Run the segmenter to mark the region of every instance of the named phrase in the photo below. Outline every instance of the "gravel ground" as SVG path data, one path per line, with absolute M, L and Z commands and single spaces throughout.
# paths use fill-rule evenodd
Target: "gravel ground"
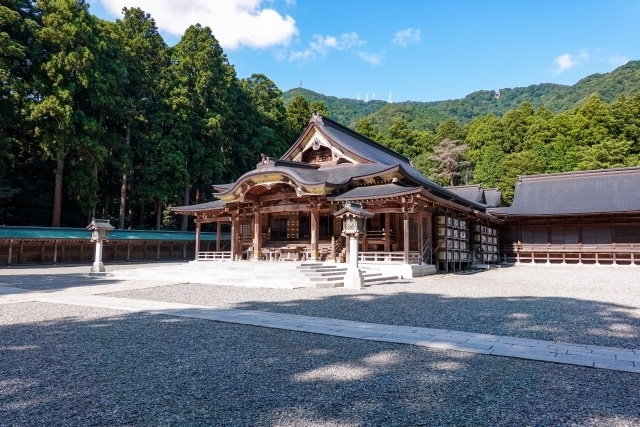
M 26 266 L 22 265 L 18 267 L 0 268 L 0 286 L 8 286 L 37 291 L 54 290 L 60 290 L 79 286 L 102 285 L 110 281 L 106 279 L 97 280 L 88 276 L 92 265 L 57 264 L 45 266 L 40 265 Z M 165 267 L 173 265 L 184 265 L 184 263 L 167 262 L 157 263 L 133 263 L 111 264 L 105 267 L 107 271 L 143 268 L 152 268 L 161 265 Z
M 639 377 L 635 374 L 448 351 L 437 351 L 415 347 L 197 320 L 125 313 L 111 310 L 32 302 L 2 305 L 0 312 L 0 426 L 103 426 L 107 425 L 324 426 L 636 426 L 640 425 L 640 405 L 637 393 Z M 444 285 L 450 278 L 422 282 Z M 361 294 L 372 294 L 372 288 Z
M 276 289 L 190 284 L 180 284 L 108 294 L 112 296 L 142 299 L 305 315 L 389 324 L 428 327 L 554 341 L 635 349 L 640 348 L 640 268 L 556 267 L 541 267 L 520 266 L 464 275 L 454 274 L 430 276 L 393 284 L 370 286 L 362 290 L 334 289 Z

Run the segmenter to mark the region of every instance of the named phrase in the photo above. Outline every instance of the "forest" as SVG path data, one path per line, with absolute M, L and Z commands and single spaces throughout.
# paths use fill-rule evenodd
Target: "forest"
M 174 47 L 166 46 L 151 16 L 138 8 L 124 9 L 123 17 L 113 23 L 93 16 L 84 0 L 1 0 L 0 5 L 0 225 L 85 226 L 93 216 L 107 218 L 119 228 L 192 229 L 193 223 L 168 213 L 168 207 L 214 200 L 210 185 L 231 182 L 255 166 L 261 153 L 278 157 L 298 138 L 314 109 L 411 158 L 414 166 L 442 185 L 477 183 L 502 189 L 507 205 L 512 199 L 516 175 L 640 165 L 640 93 L 639 62 L 632 62 L 608 75 L 589 76 L 573 88 L 538 85 L 525 90 L 503 90 L 499 100 L 491 93 L 478 92 L 462 100 L 427 103 L 429 108 L 417 108 L 418 103 L 390 104 L 380 101 L 341 100 L 301 89 L 284 93 L 262 73 L 239 79 L 210 28 L 193 24 Z

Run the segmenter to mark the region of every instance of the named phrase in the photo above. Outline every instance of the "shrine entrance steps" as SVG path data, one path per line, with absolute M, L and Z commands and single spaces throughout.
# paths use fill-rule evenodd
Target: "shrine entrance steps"
M 109 276 L 122 280 L 145 280 L 170 281 L 178 283 L 197 283 L 219 285 L 278 288 L 290 289 L 306 287 L 315 288 L 331 288 L 344 286 L 344 279 L 347 269 L 347 265 L 330 262 L 309 262 L 221 261 L 194 261 L 181 265 L 151 267 L 112 271 Z M 399 279 L 398 275 L 390 274 L 370 269 L 362 268 L 365 285 L 377 283 L 392 282 Z

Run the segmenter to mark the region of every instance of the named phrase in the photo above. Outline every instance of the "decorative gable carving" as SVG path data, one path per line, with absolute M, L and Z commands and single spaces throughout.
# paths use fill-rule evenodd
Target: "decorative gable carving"
M 324 163 L 328 162 L 337 163 L 343 163 L 347 162 L 352 163 L 359 163 L 343 153 L 341 149 L 335 146 L 322 135 L 318 131 L 313 131 L 303 144 L 302 148 L 292 160 L 296 162 L 315 163 Z

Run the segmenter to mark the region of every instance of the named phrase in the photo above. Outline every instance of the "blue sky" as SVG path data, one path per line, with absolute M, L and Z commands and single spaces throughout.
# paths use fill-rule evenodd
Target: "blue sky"
M 210 27 L 241 78 L 256 73 L 264 73 L 283 91 L 299 86 L 329 95 L 345 98 L 377 99 L 399 101 L 432 101 L 461 98 L 474 91 L 518 87 L 547 82 L 571 85 L 590 74 L 609 72 L 630 60 L 640 60 L 640 0 L 562 0 L 512 1 L 358 0 L 89 0 L 91 12 L 105 19 L 116 20 L 122 7 L 139 7 L 152 15 L 167 43 L 174 45 L 188 26 L 197 23 Z

